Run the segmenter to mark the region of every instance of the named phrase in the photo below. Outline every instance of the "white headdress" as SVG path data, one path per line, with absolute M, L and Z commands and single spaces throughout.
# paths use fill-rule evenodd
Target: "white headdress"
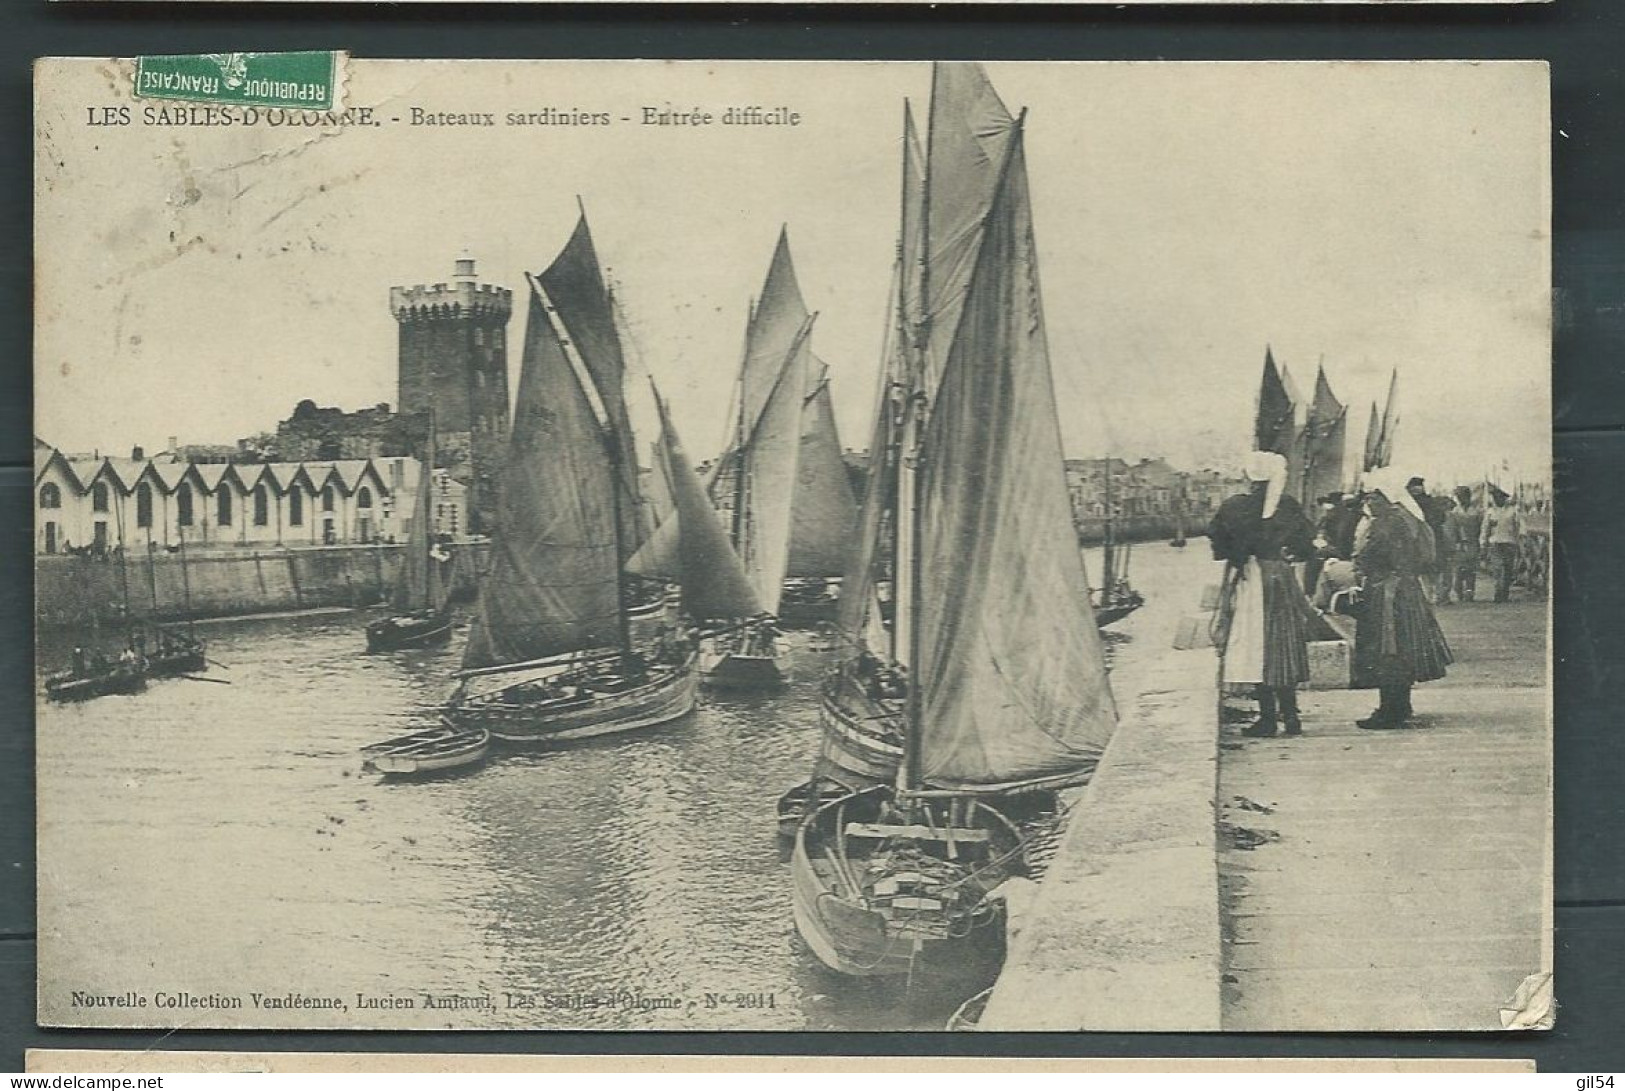
M 1406 487 L 1407 477 L 1391 467 L 1382 467 L 1366 472 L 1363 485 L 1366 491 L 1381 493 L 1386 500 L 1402 507 L 1419 520 L 1425 522 L 1425 516 L 1416 499 Z
M 1250 453 L 1243 469 L 1244 474 L 1248 480 L 1268 482 L 1261 515 L 1267 520 L 1274 514 L 1284 489 L 1288 472 L 1288 466 L 1285 457 L 1277 453 L 1265 451 L 1255 451 Z

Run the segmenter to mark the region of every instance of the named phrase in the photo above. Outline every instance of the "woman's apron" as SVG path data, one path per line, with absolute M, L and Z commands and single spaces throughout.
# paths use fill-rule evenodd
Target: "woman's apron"
M 1227 568 L 1224 585 L 1225 596 L 1221 603 L 1221 612 L 1227 609 L 1229 621 L 1223 647 L 1221 685 L 1262 683 L 1264 673 L 1265 619 L 1263 578 L 1257 559 L 1250 556 L 1242 569 Z

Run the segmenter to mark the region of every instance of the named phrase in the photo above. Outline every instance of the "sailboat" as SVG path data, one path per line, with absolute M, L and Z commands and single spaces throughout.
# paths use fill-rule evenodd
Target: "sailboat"
M 1118 543 L 1116 532 L 1116 503 L 1110 457 L 1103 460 L 1106 515 L 1104 525 L 1102 576 L 1101 586 L 1091 593 L 1090 601 L 1097 625 L 1103 627 L 1121 620 L 1144 604 L 1144 596 L 1134 590 L 1128 578 L 1128 569 L 1132 543 Z
M 367 649 L 373 652 L 431 645 L 449 640 L 452 626 L 449 589 L 441 578 L 439 553 L 436 547 L 432 517 L 436 447 L 434 424 L 431 414 L 409 536 L 401 570 L 392 597 L 392 615 L 371 621 L 366 627 Z
M 617 733 L 669 722 L 690 712 L 697 696 L 693 653 L 679 640 L 664 640 L 654 649 L 633 647 L 625 562 L 641 529 L 631 431 L 622 388 L 623 362 L 614 309 L 583 212 L 566 247 L 541 275 L 528 275 L 529 310 L 515 410 L 500 488 L 491 567 L 483 582 L 456 689 L 445 710 L 452 723 L 488 730 L 494 738 L 514 745 L 539 745 Z
M 778 629 L 777 617 L 787 572 L 811 349 L 808 339 L 816 316 L 808 312 L 798 288 L 786 230 L 781 230 L 761 296 L 751 309 L 736 392 L 732 438 L 712 485 L 712 498 L 728 513 L 732 548 L 747 572 L 761 613 L 733 619 L 702 637 L 698 659 L 702 682 L 720 688 L 751 688 L 782 683 L 788 663 L 789 645 Z
M 122 594 L 119 612 L 125 624 L 125 646 L 114 658 L 109 658 L 98 648 L 87 649 L 77 645 L 73 650 L 70 668 L 47 673 L 42 681 L 48 699 L 60 702 L 77 702 L 108 695 L 137 693 L 145 689 L 147 676 L 147 660 L 138 650 L 138 631 L 131 612 L 128 570 L 125 547 L 122 504 L 114 507 L 119 517 L 117 556 Z
M 787 574 L 779 606 L 779 617 L 786 626 L 814 626 L 835 622 L 839 597 L 839 582 L 845 567 L 846 556 L 857 527 L 858 512 L 835 421 L 827 367 L 813 357 L 819 375 L 803 404 L 801 437 L 793 499 Z
M 879 783 L 817 805 L 798 827 L 792 855 L 794 915 L 799 933 L 823 964 L 848 975 L 885 975 L 988 970 L 1003 958 L 1003 913 L 995 889 L 1025 869 L 1015 812 L 1027 801 L 1088 780 L 1117 724 L 1099 632 L 1089 611 L 1086 574 L 1071 520 L 1038 280 L 1023 145 L 1023 118 L 1008 113 L 978 64 L 936 64 L 923 177 L 917 177 L 917 144 L 906 112 L 902 232 L 894 335 L 876 419 L 879 473 L 868 491 L 852 572 L 844 582 L 842 637 L 859 655 L 837 675 L 844 683 L 879 668 L 892 672 L 902 751 L 895 784 Z M 882 580 L 890 586 L 889 624 L 875 593 Z
M 1183 548 L 1187 545 L 1186 524 L 1186 508 L 1188 493 L 1188 476 L 1182 473 L 1180 477 L 1180 485 L 1174 500 L 1175 526 L 1175 533 L 1168 545 L 1177 548 Z
M 190 596 L 190 583 L 184 529 L 180 529 L 179 558 L 182 578 L 183 606 L 186 624 L 185 631 L 150 622 L 150 632 L 143 635 L 139 651 L 144 653 L 146 675 L 150 677 L 168 677 L 183 676 L 206 670 L 208 663 L 205 642 L 196 635 Z M 156 610 L 156 556 L 149 550 L 149 579 L 154 585 L 154 605 Z

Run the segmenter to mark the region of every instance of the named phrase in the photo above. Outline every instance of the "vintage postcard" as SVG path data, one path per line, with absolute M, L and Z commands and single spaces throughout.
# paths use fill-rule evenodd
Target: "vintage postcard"
M 691 1030 L 1503 1030 L 1551 1026 L 1549 73 L 1542 63 L 491 62 L 206 57 L 45 60 L 36 67 L 36 483 L 40 1023 L 105 1027 Z

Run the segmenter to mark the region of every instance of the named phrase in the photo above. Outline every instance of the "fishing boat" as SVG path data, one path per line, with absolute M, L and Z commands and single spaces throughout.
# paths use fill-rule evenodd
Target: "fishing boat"
M 436 458 L 435 425 L 431 414 L 423 454 L 415 503 L 402 565 L 392 596 L 392 614 L 368 623 L 365 630 L 368 651 L 375 652 L 428 646 L 449 641 L 453 623 L 448 581 L 441 578 L 442 555 L 436 544 L 433 517 L 433 477 Z
M 515 409 L 501 481 L 490 568 L 483 580 L 457 686 L 444 712 L 455 725 L 486 730 L 506 744 L 535 747 L 667 724 L 691 711 L 697 698 L 693 651 L 682 635 L 663 630 L 645 647 L 632 644 L 625 566 L 642 534 L 631 431 L 622 388 L 624 365 L 614 302 L 606 288 L 584 211 L 566 247 L 542 274 L 528 275 L 529 309 Z
M 364 767 L 388 777 L 416 777 L 467 769 L 484 761 L 489 747 L 490 733 L 484 729 L 460 727 L 443 719 L 437 726 L 401 735 L 362 749 Z
M 138 693 L 146 688 L 145 662 L 137 657 L 121 658 L 109 661 L 97 655 L 86 659 L 82 665 L 76 661 L 74 668 L 48 674 L 44 680 L 46 695 L 51 700 L 61 702 L 82 701 L 109 695 Z
M 204 671 L 208 666 L 205 642 L 190 633 L 163 626 L 154 626 L 145 641 L 145 654 L 146 672 L 149 677 L 174 677 Z
M 1132 587 L 1128 575 L 1132 543 L 1118 543 L 1116 531 L 1116 501 L 1110 458 L 1103 459 L 1105 494 L 1105 512 L 1101 586 L 1090 593 L 1090 604 L 1098 627 L 1105 627 L 1125 618 L 1144 604 L 1144 597 Z
M 726 515 L 730 543 L 749 578 L 762 612 L 756 616 L 737 618 L 702 637 L 698 660 L 703 683 L 725 689 L 751 689 L 781 684 L 788 666 L 789 646 L 779 629 L 777 617 L 789 564 L 792 525 L 808 378 L 812 360 L 809 336 L 816 317 L 807 310 L 799 289 L 785 228 L 781 230 L 761 294 L 749 310 L 743 355 L 733 394 L 732 435 L 709 486 L 712 500 Z
M 831 624 L 836 620 L 841 581 L 850 545 L 856 532 L 858 512 L 836 425 L 827 366 L 813 358 L 818 377 L 804 402 L 796 478 L 793 497 L 787 570 L 777 614 L 785 627 L 814 627 Z
M 861 531 L 844 584 L 841 637 L 856 653 L 836 677 L 855 682 L 887 671 L 895 688 L 878 700 L 900 706 L 901 758 L 894 783 L 878 783 L 819 806 L 799 825 L 792 853 L 794 919 L 805 944 L 828 968 L 851 975 L 987 974 L 1001 960 L 1005 921 L 998 887 L 1026 870 L 1016 812 L 1062 788 L 1087 782 L 1117 724 L 1100 636 L 1088 609 L 1088 581 L 1073 527 L 1037 276 L 1021 119 L 1009 114 L 978 64 L 936 64 L 924 163 L 905 107 L 903 216 L 892 336 L 887 350 Z M 887 625 L 877 589 L 884 578 L 892 605 Z

